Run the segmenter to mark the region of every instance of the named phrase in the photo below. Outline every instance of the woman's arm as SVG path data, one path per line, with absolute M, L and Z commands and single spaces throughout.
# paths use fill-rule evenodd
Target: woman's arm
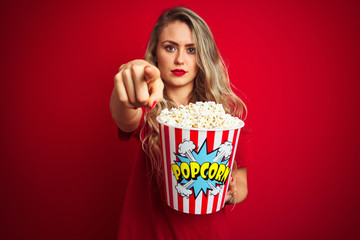
M 113 119 L 117 125 L 122 131 L 127 132 L 131 132 L 135 130 L 139 124 L 142 114 L 142 109 L 140 108 L 135 109 L 130 107 L 125 103 L 121 100 L 117 89 L 114 86 L 114 88 L 111 95 L 110 102 L 110 109 L 112 116 Z
M 229 202 L 231 199 L 233 194 L 233 200 L 232 198 L 231 204 L 236 204 L 242 202 L 246 198 L 248 193 L 247 182 L 247 168 L 239 168 L 237 169 L 233 169 L 232 172 L 232 179 L 231 179 L 227 195 L 225 199 L 226 202 Z
M 127 132 L 132 132 L 137 128 L 142 116 L 142 111 L 140 107 L 153 107 L 153 105 L 162 100 L 164 85 L 160 76 L 160 71 L 154 66 L 143 60 L 135 60 L 121 66 L 114 79 L 114 87 L 111 95 L 110 104 L 110 111 L 115 122 L 122 131 Z

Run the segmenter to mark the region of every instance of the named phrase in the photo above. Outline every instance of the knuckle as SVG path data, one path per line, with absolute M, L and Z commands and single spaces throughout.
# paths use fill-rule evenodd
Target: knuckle
M 131 66 L 131 69 L 132 73 L 138 74 L 140 71 L 141 73 L 142 67 L 143 66 L 136 64 L 135 64 Z
M 137 103 L 135 99 L 133 98 L 129 98 L 128 101 L 130 104 L 135 106 Z
M 115 84 L 120 82 L 121 80 L 121 78 L 120 73 L 117 73 L 114 77 L 114 82 Z
M 129 70 L 129 69 L 126 68 L 122 70 L 124 71 L 121 72 L 123 78 L 127 78 Z
M 141 104 L 143 104 L 143 105 L 148 103 L 148 97 L 144 95 L 140 94 L 141 95 L 137 95 L 136 98 L 137 102 Z
M 127 96 L 121 95 L 119 97 L 119 101 L 122 103 L 128 103 L 128 99 Z

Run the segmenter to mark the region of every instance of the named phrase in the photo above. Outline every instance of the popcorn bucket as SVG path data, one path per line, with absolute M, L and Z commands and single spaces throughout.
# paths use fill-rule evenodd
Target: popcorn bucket
M 158 117 L 162 155 L 162 161 L 164 172 L 165 200 L 170 207 L 178 211 L 191 214 L 208 214 L 216 212 L 223 208 L 225 204 L 225 198 L 228 188 L 236 150 L 241 128 L 245 125 L 242 121 L 240 126 L 236 128 L 224 129 L 202 129 L 179 127 L 162 122 Z

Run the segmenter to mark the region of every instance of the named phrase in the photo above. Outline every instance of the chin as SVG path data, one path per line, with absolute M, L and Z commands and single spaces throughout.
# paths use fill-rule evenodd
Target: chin
M 166 85 L 168 85 L 174 87 L 183 87 L 188 85 L 193 84 L 193 81 L 186 80 L 180 79 L 173 79 L 175 80 L 165 81 Z

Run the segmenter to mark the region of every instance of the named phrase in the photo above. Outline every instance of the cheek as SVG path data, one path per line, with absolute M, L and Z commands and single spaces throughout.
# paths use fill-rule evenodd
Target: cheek
M 192 56 L 190 60 L 191 62 L 192 67 L 193 65 L 193 69 L 196 69 L 196 71 L 198 67 L 197 63 L 196 58 L 195 56 Z
M 166 68 L 166 66 L 170 59 L 166 56 L 162 55 L 164 54 L 159 54 L 157 58 L 158 62 L 157 63 L 159 68 Z
M 198 67 L 196 59 L 193 59 L 192 64 L 194 70 L 197 74 L 198 68 Z
M 164 62 L 162 58 L 160 57 L 158 57 L 157 61 L 157 65 L 160 70 L 164 68 L 164 63 L 163 65 Z
M 164 80 L 166 78 L 167 70 L 167 61 L 165 57 L 164 59 L 164 56 L 160 54 L 159 56 L 158 54 L 157 62 L 157 66 L 160 71 L 161 76 Z

